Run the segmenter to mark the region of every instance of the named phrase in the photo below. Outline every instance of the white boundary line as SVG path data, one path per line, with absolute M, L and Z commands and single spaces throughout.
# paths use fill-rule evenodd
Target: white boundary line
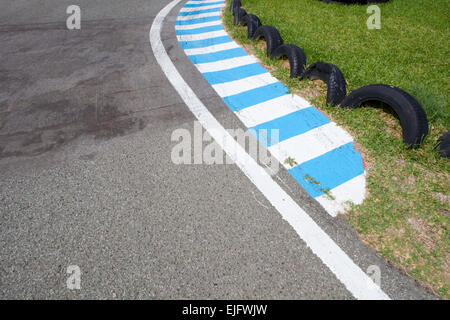
M 246 65 L 256 63 L 259 61 L 253 56 L 245 55 L 247 56 L 242 56 L 229 59 L 206 63 L 194 64 L 201 73 L 211 72 L 215 72 Z
M 217 5 L 212 5 L 197 7 L 185 7 L 180 10 L 180 12 L 191 12 L 196 11 L 203 10 L 207 9 L 220 8 L 225 6 L 225 3 L 224 3 Z
M 225 50 L 231 49 L 240 48 L 234 41 L 230 41 L 232 42 L 228 42 L 215 45 L 207 47 L 200 48 L 186 49 L 184 51 L 186 55 L 194 55 L 212 53 Z
M 294 229 L 300 237 L 309 247 L 336 276 L 356 299 L 390 299 L 379 286 L 374 283 L 369 276 L 362 271 L 347 255 L 315 222 L 271 177 L 229 134 L 203 104 L 179 73 L 168 55 L 161 40 L 161 32 L 163 21 L 168 14 L 181 0 L 173 0 L 157 14 L 153 23 L 149 35 L 151 46 L 155 57 L 170 82 L 188 107 L 202 125 L 227 154 L 268 200 L 278 211 L 281 215 Z
M 195 18 L 211 17 L 215 16 L 219 16 L 220 12 L 215 11 L 213 12 L 209 12 L 196 15 L 195 14 Z M 185 16 L 177 16 L 177 20 L 189 20 L 193 19 L 194 16 L 192 15 L 187 15 Z
M 226 30 L 219 30 L 217 31 L 213 31 L 204 33 L 188 35 L 178 35 L 177 38 L 180 41 L 189 41 L 204 40 L 208 39 L 223 36 L 227 36 L 228 34 L 224 31 Z
M 175 29 L 178 30 L 187 30 L 194 29 L 198 28 L 211 26 L 222 25 L 222 23 L 219 19 L 218 21 L 212 21 L 199 23 L 195 24 L 185 25 L 175 25 Z
M 267 122 L 292 113 L 299 110 L 307 108 L 312 106 L 305 100 L 297 95 L 287 94 L 282 96 L 269 100 L 235 112 L 235 113 L 244 124 L 248 127 L 252 127 L 262 123 Z
M 218 2 L 221 0 L 205 0 L 201 1 L 189 1 L 185 3 L 187 4 L 198 4 L 211 3 Z
M 295 136 L 271 146 L 268 148 L 271 154 L 284 165 L 286 169 L 291 169 L 290 165 L 283 161 L 290 156 L 300 165 L 305 162 L 320 156 L 337 148 L 353 141 L 351 136 L 345 131 L 332 122 L 326 124 L 310 130 L 302 134 Z

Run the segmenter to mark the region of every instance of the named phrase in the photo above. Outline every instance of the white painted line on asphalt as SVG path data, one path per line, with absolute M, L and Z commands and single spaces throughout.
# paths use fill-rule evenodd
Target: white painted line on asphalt
M 178 30 L 188 30 L 211 26 L 222 25 L 222 23 L 219 19 L 218 21 L 211 21 L 194 24 L 182 25 L 175 25 L 175 29 Z
M 263 102 L 236 112 L 236 114 L 243 123 L 248 127 L 252 127 L 275 119 L 305 108 L 311 107 L 311 105 L 304 99 L 296 95 L 287 94 L 282 96 Z
M 197 34 L 187 35 L 178 35 L 177 38 L 180 41 L 191 41 L 202 40 L 223 36 L 228 36 L 228 34 L 224 31 L 226 30 L 218 30 L 220 31 L 215 31 Z
M 230 49 L 241 48 L 234 42 L 226 42 L 228 43 L 224 43 L 211 46 L 202 48 L 185 49 L 184 52 L 185 50 L 186 55 L 195 55 L 211 53 Z
M 197 7 L 185 7 L 180 10 L 180 12 L 189 12 L 202 10 L 216 8 L 220 8 L 225 6 L 225 3 L 217 5 L 212 5 Z
M 182 77 L 168 55 L 161 40 L 161 31 L 164 19 L 168 14 L 181 0 L 174 0 L 161 10 L 155 18 L 149 33 L 149 37 L 154 55 L 166 76 L 187 106 L 206 130 L 281 215 L 293 228 L 301 238 L 309 247 L 336 276 L 356 299 L 390 299 L 374 281 L 360 269 L 348 256 L 315 222 L 271 177 L 231 136 L 209 111 Z
M 290 157 L 294 159 L 299 165 L 305 162 L 320 156 L 336 148 L 353 141 L 352 137 L 349 134 L 334 123 L 331 122 L 290 138 L 273 145 L 268 148 L 273 156 L 288 169 L 292 168 L 284 162 L 286 158 Z
M 362 174 L 330 190 L 330 194 L 339 201 L 335 201 L 325 194 L 315 198 L 332 216 L 337 216 L 338 213 L 347 211 L 348 208 L 345 208 L 345 202 L 349 201 L 355 204 L 361 204 L 365 197 L 365 188 L 361 188 L 361 186 L 365 186 L 366 182 L 365 174 Z
M 237 94 L 246 91 L 258 88 L 262 86 L 267 85 L 278 82 L 278 80 L 270 75 L 271 74 L 267 72 L 262 74 L 241 79 L 224 83 L 217 84 L 212 86 L 215 90 L 221 97 L 225 97 Z
M 201 1 L 189 1 L 185 3 L 187 4 L 198 4 L 213 3 L 219 2 L 221 0 L 205 0 Z
M 253 56 L 246 55 L 246 56 L 237 57 L 229 59 L 221 60 L 214 62 L 195 64 L 198 70 L 202 73 L 209 72 L 213 72 L 225 70 L 229 69 L 230 67 L 234 68 L 255 63 L 258 63 L 258 60 Z
M 219 12 L 209 12 L 205 13 L 199 14 L 194 17 L 198 18 L 202 18 L 206 17 L 219 16 Z M 189 15 L 185 16 L 179 16 L 178 15 L 177 20 L 191 20 L 193 17 Z

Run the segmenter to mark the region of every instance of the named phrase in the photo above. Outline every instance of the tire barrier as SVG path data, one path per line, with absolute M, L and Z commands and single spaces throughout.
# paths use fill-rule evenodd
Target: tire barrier
M 234 25 L 239 25 L 237 24 L 241 23 L 243 16 L 244 18 L 247 14 L 247 13 L 244 9 L 237 7 L 236 7 L 234 11 L 234 22 L 233 20 Z
M 323 81 L 327 84 L 327 96 L 326 103 L 335 106 L 342 102 L 346 95 L 346 84 L 345 79 L 342 73 L 338 67 L 330 63 L 317 62 L 307 68 L 305 72 L 301 75 L 300 80 L 307 78 L 311 80 L 315 80 L 319 79 Z
M 327 83 L 327 96 L 326 103 L 334 106 L 339 105 L 344 108 L 354 108 L 368 101 L 377 101 L 385 103 L 392 108 L 399 118 L 402 127 L 404 144 L 411 148 L 418 148 L 428 134 L 429 128 L 425 111 L 416 99 L 405 91 L 389 85 L 379 84 L 369 85 L 356 90 L 346 97 L 346 83 L 344 75 L 337 66 L 330 63 L 317 62 L 305 70 L 306 62 L 306 56 L 301 48 L 290 44 L 284 44 L 280 34 L 275 27 L 262 25 L 260 19 L 252 14 L 246 14 L 239 20 L 243 26 L 247 25 L 249 39 L 257 40 L 261 38 L 265 38 L 267 49 L 267 56 L 273 58 L 287 57 L 289 61 L 291 78 L 300 77 L 300 80 L 307 78 L 312 80 L 319 79 Z M 328 3 L 359 4 L 387 2 L 389 0 L 345 0 L 339 1 L 321 0 Z M 232 0 L 231 4 L 232 8 L 241 7 L 241 0 Z M 444 148 L 441 154 L 447 155 L 447 145 L 439 140 L 438 144 Z M 440 138 L 448 139 L 448 133 Z
M 437 149 L 439 153 L 442 157 L 450 158 L 450 131 L 449 131 L 443 135 L 439 138 L 437 143 L 435 147 L 435 149 Z
M 392 108 L 399 118 L 402 129 L 404 144 L 412 148 L 417 148 L 428 134 L 428 123 L 426 114 L 421 105 L 410 95 L 406 92 L 393 86 L 378 84 L 361 87 L 348 95 L 342 102 L 340 106 L 343 108 L 355 108 L 368 101 L 378 101 L 386 104 Z
M 306 65 L 306 56 L 304 52 L 300 47 L 290 44 L 285 44 L 278 46 L 274 51 L 272 55 L 275 58 L 287 57 L 289 61 L 290 67 L 290 78 L 295 78 L 301 76 L 305 69 Z
M 231 4 L 230 5 L 230 12 L 234 13 L 234 9 L 237 7 L 241 8 L 240 7 L 242 6 L 241 1 L 242 0 L 232 0 Z
M 263 25 L 256 29 L 255 33 L 252 37 L 253 40 L 258 40 L 262 38 L 264 38 L 265 42 L 266 42 L 267 54 L 268 57 L 272 57 L 272 53 L 275 52 L 273 51 L 283 44 L 283 41 L 279 32 L 275 27 L 266 25 Z
M 243 26 L 247 26 L 248 31 L 247 36 L 248 39 L 251 39 L 253 36 L 257 28 L 258 28 L 262 25 L 259 18 L 255 15 L 251 14 L 247 14 L 241 19 L 241 23 Z

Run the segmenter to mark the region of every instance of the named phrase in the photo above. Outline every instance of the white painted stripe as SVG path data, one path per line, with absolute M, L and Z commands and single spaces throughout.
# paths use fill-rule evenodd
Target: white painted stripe
M 200 4 L 211 3 L 218 2 L 221 0 L 205 0 L 201 1 L 189 1 L 185 3 L 187 4 Z
M 229 59 L 206 63 L 196 64 L 196 66 L 201 73 L 210 72 L 214 72 L 228 69 L 255 63 L 259 61 L 253 56 L 245 55 L 247 56 L 237 57 Z
M 276 78 L 272 77 L 269 72 L 265 73 L 229 82 L 212 85 L 216 92 L 222 97 L 230 96 L 236 94 L 263 86 L 278 82 Z
M 294 112 L 311 106 L 306 100 L 296 95 L 286 94 L 286 95 L 272 99 L 236 112 L 237 115 L 240 119 L 247 127 L 251 127 L 267 122 Z
M 178 35 L 177 38 L 180 41 L 190 41 L 201 40 L 218 37 L 225 36 L 229 35 L 224 31 L 226 30 L 217 30 L 219 31 L 215 31 L 197 34 L 187 35 Z
M 239 46 L 233 41 L 229 42 L 202 48 L 185 49 L 184 52 L 185 50 L 186 55 L 191 55 L 204 54 L 211 53 L 219 51 L 237 48 L 239 48 Z
M 220 12 L 206 12 L 208 13 L 204 13 L 193 15 L 181 16 L 177 16 L 177 20 L 188 20 L 201 18 L 208 17 L 216 16 L 220 16 Z
M 219 21 L 212 21 L 194 24 L 188 25 L 175 25 L 175 29 L 178 30 L 187 30 L 200 28 L 205 27 L 220 25 L 222 25 L 222 23 L 219 19 Z
M 355 204 L 361 204 L 365 197 L 365 189 L 366 181 L 365 174 L 362 174 L 338 186 L 330 191 L 331 195 L 335 198 L 334 200 L 328 196 L 324 194 L 320 196 L 315 198 L 328 212 L 331 215 L 335 217 L 339 213 L 344 213 L 348 208 L 346 206 L 346 202 L 352 202 Z
M 216 8 L 220 8 L 225 6 L 225 4 L 223 3 L 221 4 L 212 5 L 197 7 L 184 7 L 179 11 L 182 12 L 189 12 L 202 10 Z
M 187 106 L 206 130 L 258 189 L 268 200 L 281 215 L 293 228 L 299 236 L 307 245 L 336 276 L 356 299 L 362 299 L 390 299 L 372 279 L 359 268 L 347 255 L 315 222 L 271 177 L 263 168 L 258 165 L 255 161 L 233 138 L 213 116 L 196 95 L 179 73 L 167 54 L 162 42 L 160 33 L 165 16 L 182 0 L 174 0 L 161 10 L 155 18 L 149 34 L 150 41 L 154 55 L 162 70 Z
M 290 165 L 285 163 L 286 158 L 291 157 L 299 164 L 303 163 L 322 155 L 336 148 L 353 141 L 352 137 L 345 131 L 334 123 L 330 122 L 322 126 L 315 128 L 304 133 L 290 138 L 270 147 L 269 150 L 274 157 L 288 169 L 291 169 Z

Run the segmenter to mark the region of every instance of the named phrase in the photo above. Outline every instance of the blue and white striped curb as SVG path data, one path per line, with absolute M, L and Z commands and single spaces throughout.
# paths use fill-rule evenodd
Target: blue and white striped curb
M 271 76 L 269 72 L 260 65 L 256 57 L 249 55 L 227 35 L 220 20 L 221 10 L 225 5 L 225 1 L 209 0 L 189 0 L 179 12 L 175 26 L 177 38 L 181 47 L 189 58 L 227 105 L 248 128 L 257 130 L 266 129 L 269 134 L 272 129 L 279 129 L 279 143 L 271 144 L 270 137 L 258 137 L 259 141 L 268 148 L 272 155 L 285 167 L 295 180 L 333 216 L 346 210 L 346 202 L 362 203 L 365 193 L 365 174 L 363 160 L 359 152 L 354 149 L 353 140 L 349 134 L 330 120 L 301 97 L 288 93 L 288 88 Z M 284 162 L 290 157 L 298 164 L 294 167 Z

